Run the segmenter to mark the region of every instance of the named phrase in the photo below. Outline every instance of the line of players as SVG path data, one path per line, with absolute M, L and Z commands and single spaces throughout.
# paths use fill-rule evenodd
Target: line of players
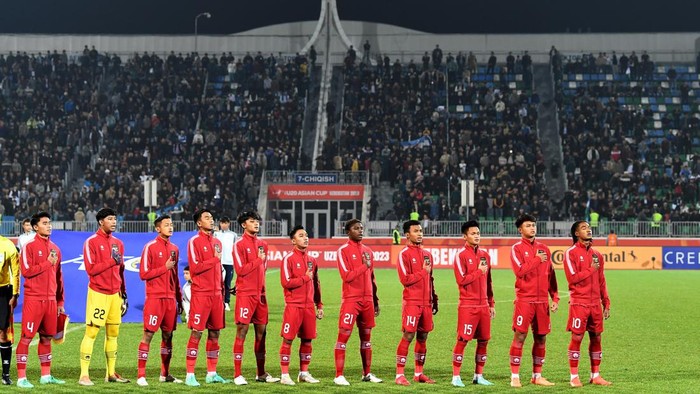
M 265 286 L 267 243 L 257 237 L 261 218 L 254 212 L 244 212 L 236 219 L 244 233 L 231 250 L 236 276 L 234 384 L 248 384 L 241 372 L 244 344 L 251 323 L 255 332 L 256 382 L 295 384 L 289 373 L 292 340 L 300 337 L 298 382 L 319 383 L 309 372 L 313 340 L 316 336 L 316 321 L 324 316 L 316 261 L 306 253 L 310 241 L 302 225 L 289 232 L 293 250 L 284 257 L 281 269 L 281 281 L 286 302 L 281 332 L 283 340 L 279 352 L 282 375 L 277 379 L 265 370 L 266 336 L 268 313 Z M 25 278 L 22 330 L 16 357 L 19 388 L 33 388 L 25 376 L 29 344 L 39 332 L 38 353 L 41 365 L 41 384 L 62 384 L 66 382 L 51 376 L 51 340 L 58 330 L 56 316 L 64 312 L 60 249 L 50 241 L 51 226 L 48 212 L 33 214 L 30 224 L 37 235 L 22 246 L 19 256 L 9 240 L 0 243 L 0 349 L 3 362 L 2 383 L 12 384 L 9 374 L 11 351 L 11 308 L 16 306 L 19 287 L 18 269 Z M 522 387 L 519 372 L 525 339 L 531 326 L 534 335 L 532 385 L 555 385 L 542 376 L 546 338 L 551 328 L 549 314 L 558 310 L 557 284 L 548 247 L 536 239 L 536 218 L 524 214 L 515 222 L 522 239 L 512 246 L 511 261 L 516 277 L 516 297 L 513 318 L 514 337 L 510 348 L 511 386 Z M 106 207 L 97 213 L 98 229 L 84 244 L 85 267 L 90 280 L 86 308 L 86 330 L 81 345 L 81 385 L 90 386 L 89 369 L 93 343 L 101 327 L 105 327 L 106 382 L 129 383 L 115 371 L 119 326 L 128 306 L 124 280 L 123 245 L 113 234 L 116 229 L 116 212 Z M 193 215 L 199 232 L 188 241 L 187 252 L 191 297 L 187 323 L 191 332 L 187 347 L 185 385 L 200 386 L 194 375 L 202 334 L 206 328 L 207 383 L 230 383 L 217 373 L 220 330 L 225 327 L 225 271 L 222 267 L 222 242 L 213 235 L 215 221 L 211 212 L 204 208 Z M 567 330 L 572 332 L 569 348 L 570 386 L 583 386 L 577 370 L 584 333 L 590 333 L 591 384 L 610 385 L 600 374 L 602 321 L 610 316 L 610 304 L 605 281 L 603 256 L 592 248 L 592 230 L 586 221 L 576 221 L 571 228 L 572 246 L 565 254 L 565 271 L 571 297 Z M 165 214 L 154 221 L 157 237 L 144 246 L 139 274 L 146 283 L 146 300 L 143 311 L 144 333 L 139 345 L 137 385 L 147 386 L 146 366 L 154 333 L 161 329 L 161 382 L 183 383 L 169 373 L 173 331 L 184 304 L 177 271 L 180 250 L 169 241 L 173 233 L 172 219 Z M 464 387 L 460 374 L 466 343 L 476 338 L 474 384 L 492 385 L 483 375 L 492 320 L 495 316 L 489 254 L 480 248 L 479 222 L 469 221 L 461 225 L 465 243 L 452 262 L 459 293 L 457 340 L 453 352 L 453 386 Z M 335 348 L 336 385 L 351 385 L 343 374 L 346 346 L 354 325 L 358 326 L 364 382 L 382 383 L 371 371 L 372 356 L 371 331 L 380 312 L 371 249 L 362 244 L 364 225 L 354 218 L 344 225 L 349 240 L 337 251 L 338 268 L 343 282 L 338 337 Z M 406 221 L 403 226 L 407 246 L 398 254 L 397 269 L 403 291 L 402 336 L 396 352 L 396 385 L 411 385 L 404 373 L 410 343 L 416 338 L 414 382 L 431 384 L 435 382 L 423 373 L 429 332 L 433 330 L 433 315 L 438 314 L 438 298 L 432 281 L 432 255 L 422 248 L 423 230 L 419 221 Z

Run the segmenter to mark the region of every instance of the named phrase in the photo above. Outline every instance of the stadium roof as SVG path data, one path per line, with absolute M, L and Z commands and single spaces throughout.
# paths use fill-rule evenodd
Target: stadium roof
M 700 14 L 700 1 L 668 0 L 662 2 L 647 0 L 589 0 L 585 1 L 507 0 L 498 1 L 412 0 L 379 1 L 375 0 L 337 0 L 341 19 L 385 23 L 431 33 L 511 33 L 604 32 L 689 32 L 700 31 L 696 16 Z M 76 0 L 65 1 L 47 0 L 5 0 L 0 18 L 0 33 L 79 34 L 193 34 L 194 17 L 201 12 L 211 12 L 213 18 L 199 23 L 199 34 L 232 34 L 274 24 L 318 19 L 320 0 L 251 0 L 247 1 L 213 0 L 124 0 L 114 1 Z

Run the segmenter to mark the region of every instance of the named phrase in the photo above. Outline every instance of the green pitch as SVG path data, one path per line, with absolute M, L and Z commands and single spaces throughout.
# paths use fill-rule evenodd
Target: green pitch
M 153 392 L 214 391 L 311 392 L 413 392 L 419 389 L 446 392 L 459 391 L 450 385 L 452 350 L 455 341 L 457 294 L 453 273 L 449 270 L 436 270 L 435 281 L 440 301 L 440 311 L 435 320 L 436 327 L 429 337 L 425 373 L 439 382 L 433 386 L 413 384 L 406 388 L 395 386 L 395 352 L 401 333 L 401 288 L 394 270 L 378 270 L 377 277 L 381 309 L 373 335 L 373 372 L 386 382 L 380 385 L 360 382 L 361 368 L 356 329 L 348 345 L 345 374 L 352 386 L 344 388 L 333 385 L 334 369 L 333 351 L 337 334 L 337 321 L 340 302 L 340 279 L 336 270 L 321 270 L 321 279 L 326 316 L 319 324 L 310 371 L 322 382 L 317 385 L 304 384 L 291 387 L 253 382 L 255 374 L 252 332 L 247 341 L 242 370 L 250 385 L 241 389 L 233 385 L 204 385 L 205 367 L 204 339 L 201 343 L 196 373 L 202 387 L 194 390 L 182 385 L 157 383 L 160 365 L 158 335 L 152 343 L 147 375 L 150 386 L 143 389 L 135 385 L 137 366 L 137 349 L 143 327 L 138 324 L 124 324 L 121 329 L 117 372 L 133 380 L 130 385 L 104 384 L 103 332 L 97 338 L 90 372 L 96 385 L 93 389 L 78 387 L 79 367 L 79 346 L 83 333 L 82 325 L 72 323 L 65 344 L 53 348 L 53 375 L 67 381 L 66 386 L 39 387 L 39 365 L 35 346 L 30 347 L 28 375 L 37 392 L 98 392 L 148 391 Z M 586 384 L 589 371 L 588 338 L 583 341 L 580 369 L 585 391 L 641 393 L 679 393 L 700 392 L 697 323 L 700 319 L 698 304 L 700 273 L 665 271 L 608 271 L 607 277 L 612 306 L 612 318 L 606 322 L 603 344 L 604 357 L 601 367 L 602 375 L 613 383 L 612 388 L 594 387 Z M 510 270 L 495 270 L 493 275 L 497 314 L 493 326 L 484 376 L 496 384 L 491 387 L 468 386 L 461 391 L 500 392 L 570 392 L 567 353 L 569 334 L 565 332 L 568 296 L 563 271 L 557 271 L 562 299 L 561 310 L 552 317 L 553 332 L 548 336 L 547 353 L 544 375 L 557 385 L 550 388 L 534 387 L 528 383 L 531 370 L 531 335 L 527 339 L 521 372 L 524 388 L 517 390 L 509 387 L 509 349 L 512 337 L 511 325 L 514 275 Z M 267 346 L 267 370 L 279 377 L 279 334 L 283 309 L 283 300 L 277 269 L 268 273 L 268 298 L 270 306 Z M 222 331 L 219 373 L 226 378 L 233 378 L 232 347 L 235 330 L 228 315 L 229 327 Z M 189 333 L 182 324 L 176 332 L 171 371 L 175 376 L 185 379 L 185 347 Z M 461 375 L 465 382 L 472 380 L 474 344 L 468 343 Z M 290 371 L 295 378 L 298 369 L 298 341 L 294 341 Z M 413 373 L 413 365 L 409 362 L 406 368 L 407 377 Z M 12 378 L 17 378 L 13 361 Z M 412 346 L 408 356 L 412 360 Z

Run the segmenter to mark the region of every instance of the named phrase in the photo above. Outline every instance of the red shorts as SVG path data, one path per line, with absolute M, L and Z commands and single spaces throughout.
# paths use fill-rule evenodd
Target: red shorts
M 57 331 L 57 317 L 58 319 L 57 302 L 54 300 L 50 301 L 30 300 L 25 300 L 23 304 L 22 317 L 22 336 L 26 338 L 33 338 L 37 332 L 41 335 L 48 336 L 54 336 Z
M 167 298 L 157 298 L 153 299 L 146 299 L 143 311 L 144 330 L 150 332 L 156 332 L 159 328 L 165 332 L 171 332 L 176 329 L 177 315 L 177 304 L 176 300 Z
M 421 332 L 430 332 L 434 329 L 432 310 L 432 306 L 404 305 L 402 313 L 402 327 L 404 332 L 415 333 L 416 331 Z
M 268 322 L 268 307 L 265 296 L 236 296 L 235 313 L 235 318 L 234 320 L 236 324 L 257 324 L 266 325 Z
M 225 326 L 225 315 L 222 295 L 210 296 L 194 295 L 193 293 L 190 305 L 190 310 L 188 320 L 188 328 L 200 331 L 205 329 L 212 330 L 222 330 Z
M 489 340 L 490 336 L 491 320 L 489 307 L 487 306 L 480 307 L 464 306 L 458 306 L 458 323 L 457 332 L 459 337 L 467 342 L 475 338 L 478 340 Z
M 359 329 L 371 328 L 375 327 L 375 312 L 374 305 L 372 300 L 365 301 L 347 300 L 349 301 L 342 301 L 339 318 L 339 328 L 341 329 L 352 330 L 355 323 L 356 323 Z
M 287 340 L 293 340 L 295 336 L 297 336 L 302 339 L 315 339 L 317 335 L 316 326 L 316 312 L 314 306 L 294 306 L 286 305 L 284 311 L 281 332 L 280 336 Z
M 586 305 L 574 304 L 569 306 L 569 316 L 567 324 L 567 331 L 577 334 L 582 334 L 588 331 L 594 333 L 603 333 L 603 311 L 601 305 Z
M 526 334 L 528 331 L 528 326 L 531 326 L 534 334 L 539 335 L 547 335 L 551 330 L 550 313 L 548 303 L 533 303 L 522 301 L 516 301 L 514 307 L 512 330 L 517 332 Z

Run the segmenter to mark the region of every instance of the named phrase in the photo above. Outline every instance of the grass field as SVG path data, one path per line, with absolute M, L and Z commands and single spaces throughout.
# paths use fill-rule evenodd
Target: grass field
M 585 385 L 583 391 L 596 390 L 633 393 L 682 393 L 699 392 L 700 341 L 696 328 L 700 319 L 698 304 L 700 273 L 675 271 L 608 271 L 607 277 L 612 306 L 612 318 L 607 321 L 603 341 L 604 357 L 601 370 L 604 377 L 614 383 L 608 388 Z M 319 324 L 311 366 L 312 374 L 321 380 L 321 384 L 290 387 L 252 383 L 255 373 L 252 337 L 248 339 L 243 364 L 244 374 L 252 384 L 244 388 L 228 385 L 204 385 L 205 358 L 202 350 L 197 365 L 197 375 L 202 387 L 194 390 L 221 391 L 254 390 L 264 392 L 291 392 L 297 390 L 308 392 L 413 392 L 420 388 L 440 392 L 454 392 L 460 390 L 450 386 L 452 349 L 455 338 L 457 290 L 451 270 L 437 270 L 435 283 L 441 300 L 434 333 L 430 334 L 425 372 L 439 383 L 429 387 L 414 384 L 407 388 L 394 385 L 396 347 L 401 334 L 401 286 L 394 270 L 377 270 L 381 311 L 373 336 L 373 372 L 386 381 L 380 385 L 359 382 L 361 371 L 356 329 L 347 348 L 346 375 L 352 386 L 345 388 L 334 386 L 332 382 L 334 375 L 333 349 L 336 340 L 338 311 L 340 302 L 340 280 L 336 270 L 321 270 L 321 278 L 326 316 Z M 493 325 L 485 377 L 495 383 L 493 387 L 467 386 L 463 391 L 506 392 L 516 390 L 509 387 L 509 348 L 512 337 L 511 322 L 514 277 L 510 270 L 495 270 L 493 276 L 497 315 Z M 83 334 L 82 325 L 72 324 L 65 344 L 53 348 L 53 375 L 67 380 L 66 386 L 39 387 L 39 366 L 35 346 L 31 346 L 28 373 L 29 380 L 36 385 L 34 391 L 67 392 L 86 390 L 77 385 L 79 374 L 79 345 Z M 567 350 L 570 335 L 565 331 L 568 295 L 562 291 L 562 309 L 552 317 L 553 332 L 548 336 L 547 354 L 544 375 L 558 385 L 550 388 L 534 387 L 527 382 L 520 392 L 560 392 L 569 390 Z M 161 384 L 156 381 L 159 373 L 158 341 L 154 340 L 148 370 L 149 387 L 142 389 L 134 384 L 126 385 L 107 384 L 102 382 L 104 371 L 103 332 L 96 342 L 91 371 L 97 390 L 104 392 L 141 391 L 174 392 L 191 389 L 183 385 Z M 277 270 L 268 272 L 270 315 L 267 345 L 268 371 L 279 377 L 278 353 L 283 303 Z M 138 324 L 122 324 L 117 372 L 135 381 L 137 348 L 143 327 Z M 222 331 L 219 374 L 232 379 L 232 346 L 235 329 L 230 327 Z M 172 373 L 184 379 L 185 371 L 184 351 L 189 333 L 182 325 L 176 333 Z M 474 343 L 467 345 L 462 377 L 470 381 L 473 370 Z M 531 371 L 529 352 L 532 340 L 528 337 L 521 375 L 525 383 Z M 581 377 L 588 376 L 587 338 L 582 347 Z M 294 342 L 291 370 L 295 376 L 298 366 L 298 341 Z M 557 271 L 560 288 L 567 289 L 563 272 Z M 407 375 L 413 373 L 413 365 L 407 365 Z

